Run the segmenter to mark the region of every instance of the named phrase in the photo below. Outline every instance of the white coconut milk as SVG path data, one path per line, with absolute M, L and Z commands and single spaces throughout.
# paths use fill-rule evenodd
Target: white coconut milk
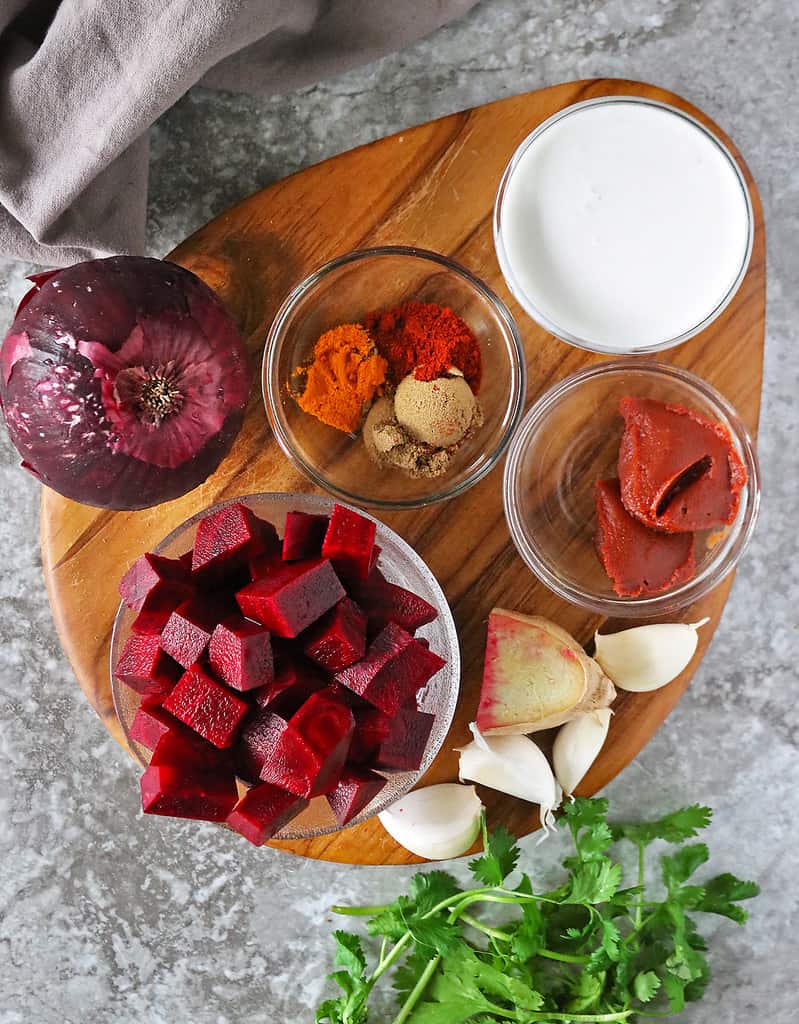
M 579 107 L 545 128 L 522 152 L 511 172 L 499 204 L 498 254 L 509 285 L 528 312 L 553 330 L 605 351 L 630 352 L 664 344 L 697 327 L 725 300 L 748 258 L 750 212 L 742 181 L 726 151 L 693 122 L 666 108 L 639 102 L 614 101 Z

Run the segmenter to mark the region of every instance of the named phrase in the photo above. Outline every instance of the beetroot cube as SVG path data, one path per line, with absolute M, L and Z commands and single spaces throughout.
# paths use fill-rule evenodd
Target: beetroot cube
M 242 835 L 252 843 L 259 846 L 274 835 L 289 821 L 307 807 L 308 801 L 268 783 L 262 783 L 251 788 L 239 802 L 227 818 L 227 824 Z
M 161 648 L 186 669 L 196 663 L 205 651 L 219 619 L 222 615 L 222 611 L 197 598 L 193 598 L 178 607 L 170 616 L 161 634 L 160 640 Z
M 193 553 L 192 568 L 192 577 L 219 585 L 226 581 L 239 583 L 240 575 L 243 571 L 246 578 L 249 574 L 247 569 L 249 558 L 264 551 L 263 524 L 244 504 L 237 502 L 225 506 L 202 519 L 197 526 Z
M 415 707 L 407 705 L 400 708 L 390 721 L 390 727 L 373 758 L 373 767 L 394 771 L 415 771 L 419 769 L 434 722 L 434 715 L 419 711 Z
M 154 766 L 174 765 L 202 773 L 233 774 L 233 759 L 230 749 L 220 750 L 178 721 L 173 719 L 171 728 L 164 733 L 153 750 L 150 762 Z
M 242 722 L 249 709 L 247 702 L 238 697 L 223 685 L 205 673 L 199 665 L 194 665 L 184 673 L 172 692 L 163 703 L 162 707 L 218 748 L 226 748 L 233 744 Z
M 413 592 L 387 581 L 379 569 L 373 568 L 367 580 L 353 583 L 349 592 L 367 613 L 370 628 L 378 631 L 385 627 L 389 622 L 393 622 L 411 633 L 422 626 L 435 620 L 438 614 L 435 608 Z
M 386 785 L 386 779 L 371 771 L 347 766 L 343 770 L 336 788 L 325 796 L 339 825 L 344 826 L 369 804 Z
M 364 657 L 366 643 L 366 617 L 359 607 L 349 598 L 345 597 L 317 623 L 306 634 L 304 646 L 305 653 L 318 664 L 329 672 L 335 672 L 345 668 Z
M 390 622 L 368 647 L 364 659 L 335 674 L 335 680 L 390 715 L 394 715 L 402 704 L 406 704 L 415 694 L 446 662 L 423 646 L 402 628 Z
M 377 568 L 377 563 L 382 552 L 382 548 L 378 545 L 374 543 L 369 565 L 369 575 Z
M 355 727 L 348 755 L 348 764 L 368 764 L 372 763 L 381 745 L 388 735 L 392 719 L 377 708 L 368 706 L 364 709 L 354 711 Z
M 253 782 L 259 779 L 261 771 L 267 760 L 274 759 L 276 748 L 282 734 L 287 727 L 287 720 L 276 713 L 264 710 L 249 720 L 241 731 L 234 753 L 237 772 L 242 778 Z
M 145 553 L 137 559 L 124 575 L 119 584 L 119 591 L 125 604 L 133 610 L 139 612 L 146 608 L 152 611 L 159 610 L 169 612 L 191 595 L 192 590 L 185 564 L 181 559 L 171 559 L 151 553 Z
M 369 575 L 376 531 L 375 522 L 346 507 L 336 504 L 333 509 L 322 547 L 322 555 L 332 561 L 335 569 L 344 579 L 365 580 Z
M 197 771 L 190 766 L 150 764 L 143 774 L 141 781 L 142 808 L 145 813 L 211 821 L 225 821 L 239 798 L 234 775 L 220 775 Z
M 269 632 L 257 623 L 238 617 L 217 625 L 209 642 L 208 657 L 211 667 L 219 678 L 235 690 L 246 691 L 271 683 L 274 674 L 272 652 Z
M 354 726 L 354 718 L 351 710 L 337 699 L 327 688 L 312 695 L 281 731 L 272 756 L 266 759 L 260 774 L 261 779 L 283 787 L 300 796 L 310 798 L 331 791 L 337 783 L 347 755 Z
M 156 634 L 142 635 L 132 634 L 126 642 L 118 659 L 115 671 L 116 676 L 136 691 L 143 694 L 155 684 L 159 687 L 171 689 L 180 677 L 180 666 L 160 648 L 160 637 Z
M 311 665 L 300 658 L 285 660 L 277 670 L 273 682 L 252 692 L 256 702 L 261 707 L 271 709 L 286 718 L 291 717 L 312 694 L 327 685 L 327 680 Z
M 296 511 L 290 511 L 286 517 L 282 547 L 282 561 L 294 561 L 314 559 L 321 557 L 322 544 L 328 527 L 329 517 L 322 515 L 314 515 Z
M 138 708 L 130 729 L 130 738 L 153 752 L 160 741 L 173 728 L 183 728 L 174 717 L 157 705 L 144 703 Z
M 328 559 L 284 564 L 268 575 L 251 583 L 236 594 L 236 599 L 244 615 L 262 624 L 279 637 L 293 637 L 313 623 L 345 596 L 345 591 Z

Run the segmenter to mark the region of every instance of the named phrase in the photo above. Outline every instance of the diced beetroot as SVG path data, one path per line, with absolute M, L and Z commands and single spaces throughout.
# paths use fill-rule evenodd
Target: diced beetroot
M 350 587 L 351 594 L 367 614 L 370 629 L 379 630 L 390 622 L 394 622 L 410 633 L 424 625 L 435 620 L 438 613 L 434 607 L 412 592 L 386 580 L 380 570 L 375 567 L 371 571 L 367 580 L 352 583 Z
M 143 694 L 152 688 L 154 683 L 160 688 L 172 688 L 177 681 L 181 673 L 179 665 L 161 649 L 159 636 L 155 634 L 142 635 L 132 634 L 126 642 L 117 662 L 115 673 L 118 678 L 139 693 Z
M 249 577 L 250 581 L 258 580 L 270 575 L 283 565 L 283 561 L 280 553 L 279 547 L 277 551 L 269 551 L 250 558 L 249 563 Z
M 420 767 L 424 753 L 434 722 L 434 715 L 420 711 L 409 704 L 400 708 L 390 721 L 390 727 L 373 758 L 373 767 L 394 771 L 416 771 Z
M 246 691 L 271 683 L 274 675 L 272 651 L 269 633 L 264 627 L 238 616 L 216 626 L 209 643 L 208 656 L 211 667 L 219 678 L 235 690 Z
M 318 664 L 329 672 L 335 672 L 345 668 L 364 657 L 366 645 L 366 617 L 359 607 L 349 598 L 345 597 L 317 623 L 306 634 L 304 646 L 305 653 Z
M 275 526 L 270 522 L 255 516 L 254 517 L 258 533 L 259 547 L 264 554 L 271 553 L 280 555 L 282 552 L 282 542 L 279 537 Z
M 312 624 L 345 596 L 345 592 L 329 560 L 316 560 L 284 564 L 264 578 L 255 580 L 236 594 L 236 599 L 243 613 L 249 618 L 261 623 L 278 636 L 293 637 Z
M 215 746 L 223 749 L 233 744 L 242 722 L 249 709 L 248 703 L 237 696 L 223 685 L 205 673 L 199 665 L 193 665 L 180 679 L 175 688 L 161 706 Z
M 326 689 L 312 695 L 282 730 L 278 724 L 279 736 L 272 756 L 266 758 L 260 774 L 262 780 L 282 787 L 307 798 L 330 792 L 337 783 L 347 755 L 354 726 L 353 712 Z
M 225 821 L 239 798 L 234 776 L 198 772 L 189 767 L 174 765 L 149 765 L 141 779 L 142 810 L 146 813 L 209 821 Z
M 345 767 L 336 788 L 325 796 L 339 825 L 344 826 L 364 809 L 386 785 L 386 779 L 371 771 L 349 767 Z
M 245 725 L 241 732 L 234 753 L 237 772 L 245 780 L 254 782 L 259 779 L 262 768 L 267 761 L 275 758 L 276 748 L 282 734 L 287 727 L 287 720 L 276 713 L 264 710 L 254 715 Z
M 445 660 L 427 649 L 400 627 L 390 622 L 368 647 L 364 659 L 335 674 L 335 680 L 390 715 L 394 715 L 401 706 L 409 701 L 424 684 L 446 664 Z
M 171 678 L 167 680 L 153 681 L 148 683 L 142 695 L 142 705 L 149 706 L 161 706 L 163 702 L 169 694 L 174 688 L 175 683 Z M 180 666 L 177 667 L 180 675 Z
M 379 545 L 375 544 L 374 543 L 370 559 L 369 568 L 370 575 L 376 568 L 382 549 Z
M 352 738 L 347 760 L 349 764 L 363 765 L 372 763 L 382 743 L 388 735 L 392 719 L 378 708 L 368 706 L 363 710 L 354 711 L 355 723 L 355 730 Z
M 152 611 L 160 610 L 169 612 L 193 593 L 185 563 L 180 559 L 171 559 L 151 553 L 145 553 L 137 559 L 124 575 L 119 584 L 119 592 L 126 605 L 133 610 L 139 612 L 146 608 Z
M 202 738 L 195 732 L 175 719 L 172 726 L 159 740 L 153 751 L 150 763 L 156 766 L 174 765 L 180 767 L 191 768 L 194 772 L 205 773 L 233 774 L 233 759 L 230 749 L 220 750 Z
M 130 738 L 153 752 L 160 740 L 171 730 L 177 727 L 183 729 L 182 725 L 159 705 L 142 703 L 137 711 L 130 728 Z
M 329 517 L 322 515 L 314 515 L 296 511 L 290 511 L 286 517 L 282 547 L 282 561 L 295 561 L 321 558 L 322 543 L 329 523 Z
M 197 662 L 204 653 L 219 620 L 225 616 L 223 610 L 199 598 L 192 598 L 177 608 L 170 616 L 161 634 L 160 642 L 162 649 L 186 669 Z
M 333 509 L 322 547 L 322 555 L 332 561 L 337 573 L 347 580 L 366 580 L 370 570 L 377 524 L 352 510 L 336 504 Z
M 252 692 L 257 704 L 263 708 L 268 708 L 289 719 L 314 692 L 324 688 L 327 684 L 326 678 L 300 656 L 290 660 L 285 659 L 277 670 L 273 682 Z
M 201 520 L 197 527 L 193 551 L 192 574 L 194 579 L 219 585 L 228 581 L 233 585 L 240 585 L 242 573 L 245 579 L 249 577 L 248 563 L 250 558 L 264 553 L 263 524 L 246 505 L 237 502 L 225 506 Z
M 251 842 L 259 846 L 274 835 L 289 821 L 298 815 L 308 805 L 308 801 L 268 783 L 262 783 L 251 788 L 239 802 L 227 818 L 227 824 Z

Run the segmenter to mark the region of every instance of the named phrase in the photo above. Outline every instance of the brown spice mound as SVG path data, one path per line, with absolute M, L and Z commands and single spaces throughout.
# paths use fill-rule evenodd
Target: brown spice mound
M 322 334 L 314 347 L 312 361 L 306 366 L 296 368 L 293 376 L 299 392 L 295 397 L 301 409 L 326 424 L 347 433 L 353 433 L 359 429 L 365 409 L 379 391 L 385 381 L 388 364 L 377 352 L 369 334 L 360 324 L 342 324 Z

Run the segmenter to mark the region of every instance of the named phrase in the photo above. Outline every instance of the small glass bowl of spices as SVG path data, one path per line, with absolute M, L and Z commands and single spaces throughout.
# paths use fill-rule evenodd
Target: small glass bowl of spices
M 263 365 L 264 400 L 274 435 L 286 455 L 318 485 L 355 504 L 394 509 L 424 506 L 460 494 L 486 475 L 502 455 L 522 412 L 526 382 L 525 362 L 516 326 L 507 308 L 483 282 L 457 263 L 440 254 L 410 247 L 390 246 L 352 252 L 325 264 L 291 292 L 276 315 L 267 340 Z

